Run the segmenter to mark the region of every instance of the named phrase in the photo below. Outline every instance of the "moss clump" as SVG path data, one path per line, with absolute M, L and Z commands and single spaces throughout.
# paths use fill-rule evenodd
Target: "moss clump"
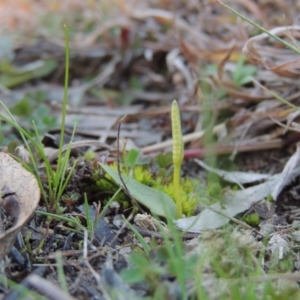
M 137 181 L 143 184 L 164 192 L 170 196 L 173 200 L 175 199 L 174 190 L 174 185 L 171 176 L 164 177 L 165 173 L 163 172 L 156 172 L 156 174 L 150 173 L 148 165 L 141 166 L 137 165 L 128 172 L 131 174 L 127 174 L 126 173 L 125 167 L 121 166 L 121 172 L 126 174 L 130 176 Z M 185 179 L 181 179 L 180 184 L 180 195 L 182 203 L 182 210 L 184 214 L 188 216 L 192 215 L 194 211 L 197 204 L 198 198 L 195 192 L 197 185 L 199 185 L 199 181 L 187 178 Z M 106 191 L 110 193 L 108 194 L 113 194 L 118 188 L 111 177 L 107 174 L 99 175 L 99 172 L 96 172 L 94 176 L 96 183 L 96 189 L 99 191 Z M 119 202 L 127 207 L 129 205 L 128 198 L 125 193 L 120 193 L 118 197 Z M 115 163 L 109 166 L 117 170 L 117 166 Z
M 253 227 L 257 227 L 258 226 L 260 222 L 260 218 L 258 214 L 259 213 L 253 213 L 249 214 L 243 217 L 243 221 L 249 225 Z
M 181 200 L 182 209 L 183 213 L 187 216 L 191 216 L 194 213 L 196 205 L 197 205 L 198 199 L 197 195 L 194 193 L 195 187 L 193 183 L 192 179 L 182 179 L 180 182 L 179 193 Z M 167 194 L 175 201 L 175 192 L 174 183 L 172 182 L 168 182 L 170 183 L 164 185 L 160 184 L 156 181 L 154 185 L 152 187 L 156 189 L 160 190 Z

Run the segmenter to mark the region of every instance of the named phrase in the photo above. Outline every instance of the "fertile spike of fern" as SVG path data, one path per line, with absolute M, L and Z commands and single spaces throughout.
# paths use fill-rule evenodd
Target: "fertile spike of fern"
M 173 149 L 173 165 L 174 163 L 173 179 L 175 194 L 175 198 L 177 213 L 178 217 L 182 217 L 182 203 L 180 195 L 180 174 L 181 166 L 183 158 L 183 142 L 181 128 L 181 124 L 180 113 L 178 105 L 175 99 L 172 104 L 171 115 L 172 127 Z

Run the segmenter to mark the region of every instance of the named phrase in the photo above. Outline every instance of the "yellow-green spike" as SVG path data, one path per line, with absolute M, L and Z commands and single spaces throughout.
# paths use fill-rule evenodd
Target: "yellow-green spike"
M 176 100 L 174 100 L 172 104 L 171 115 L 172 127 L 173 149 L 173 165 L 174 163 L 173 179 L 175 198 L 177 213 L 178 217 L 182 217 L 182 203 L 180 195 L 180 176 L 181 166 L 183 158 L 183 142 L 181 128 L 181 121 L 179 108 Z

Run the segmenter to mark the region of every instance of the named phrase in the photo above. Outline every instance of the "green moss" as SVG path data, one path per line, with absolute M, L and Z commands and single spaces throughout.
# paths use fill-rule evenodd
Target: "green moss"
M 197 203 L 197 199 L 196 194 L 192 192 L 192 185 L 191 180 L 187 179 L 183 179 L 179 188 L 179 194 L 181 199 L 182 209 L 183 213 L 188 216 L 192 215 L 195 209 Z M 175 183 L 171 182 L 167 185 L 154 185 L 153 187 L 164 192 L 170 196 L 174 201 L 175 197 L 175 193 L 174 184 Z
M 87 151 L 86 153 L 85 151 L 84 158 L 85 159 L 89 161 L 93 161 L 91 160 L 95 159 L 95 152 L 93 151 Z
M 207 188 L 207 192 L 209 196 L 215 199 L 216 198 L 220 198 L 222 194 L 222 188 L 219 182 L 210 182 L 209 184 L 208 182 Z
M 141 166 L 135 166 L 133 170 L 133 178 L 137 181 L 143 184 L 150 186 L 152 186 L 152 185 L 154 181 L 152 177 L 153 177 L 152 175 L 145 167 Z
M 137 181 L 143 184 L 164 192 L 167 194 L 175 201 L 174 186 L 172 179 L 171 173 L 167 172 L 159 172 L 159 170 L 154 174 L 149 171 L 150 167 L 147 165 L 136 165 L 135 167 L 127 172 L 125 171 L 125 167 L 121 165 L 121 172 L 127 175 L 129 175 Z M 188 178 L 180 180 L 180 195 L 182 203 L 182 210 L 184 214 L 188 216 L 192 215 L 199 200 L 199 196 L 194 192 L 199 185 L 199 181 Z M 99 191 L 108 192 L 109 195 L 114 193 L 118 188 L 111 177 L 107 174 L 100 175 L 97 171 L 93 177 L 96 182 L 95 190 Z M 128 207 L 129 203 L 127 195 L 123 192 L 119 194 L 118 199 L 123 208 Z M 109 166 L 117 170 L 117 166 L 115 163 Z M 131 174 L 126 174 L 129 172 Z M 165 176 L 168 174 L 167 178 Z
M 253 227 L 254 227 L 258 226 L 260 222 L 260 218 L 258 214 L 259 213 L 251 213 L 253 214 L 249 214 L 243 217 L 244 222 Z

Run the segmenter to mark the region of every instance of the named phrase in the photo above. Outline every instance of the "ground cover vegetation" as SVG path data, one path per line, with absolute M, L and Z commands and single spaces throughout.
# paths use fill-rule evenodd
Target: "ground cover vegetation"
M 300 9 L 295 1 L 278 2 L 252 1 L 140 1 L 45 1 L 19 0 L 14 3 L 5 0 L 0 3 L 0 14 L 3 25 L 0 34 L 0 139 L 1 143 L 0 162 L 0 299 L 300 299 L 299 278 L 299 124 L 299 29 L 297 25 Z

